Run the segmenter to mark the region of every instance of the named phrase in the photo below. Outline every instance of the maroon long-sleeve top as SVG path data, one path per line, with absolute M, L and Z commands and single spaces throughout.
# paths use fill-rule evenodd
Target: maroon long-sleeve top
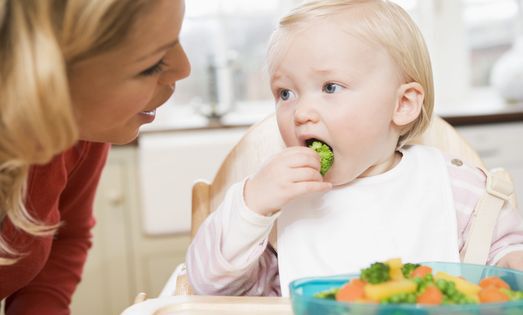
M 36 218 L 49 224 L 62 223 L 54 237 L 35 237 L 16 229 L 6 217 L 1 224 L 1 234 L 15 250 L 25 255 L 14 264 L 0 267 L 0 300 L 6 297 L 5 306 L 6 315 L 22 315 L 26 314 L 55 315 L 70 314 L 69 306 L 73 292 L 80 280 L 83 267 L 87 257 L 87 252 L 91 245 L 91 230 L 94 225 L 92 211 L 95 192 L 110 146 L 106 144 L 81 141 L 71 148 L 53 158 L 48 164 L 31 168 L 28 180 L 26 205 L 30 213 Z

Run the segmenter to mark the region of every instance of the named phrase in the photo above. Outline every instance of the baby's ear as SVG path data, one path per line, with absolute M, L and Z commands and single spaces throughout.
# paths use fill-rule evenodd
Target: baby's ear
M 421 111 L 423 105 L 424 97 L 424 89 L 419 83 L 415 82 L 409 82 L 401 85 L 398 89 L 397 99 L 393 115 L 393 121 L 395 125 L 400 126 L 405 126 L 414 121 L 419 115 Z

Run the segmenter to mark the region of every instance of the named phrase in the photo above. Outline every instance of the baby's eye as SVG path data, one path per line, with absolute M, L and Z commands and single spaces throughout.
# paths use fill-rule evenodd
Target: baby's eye
M 290 90 L 286 89 L 281 89 L 279 92 L 279 98 L 280 96 L 281 100 L 286 101 L 293 97 L 294 97 L 294 93 Z
M 337 92 L 343 87 L 338 84 L 334 83 L 327 83 L 323 86 L 322 90 L 327 93 L 331 94 Z

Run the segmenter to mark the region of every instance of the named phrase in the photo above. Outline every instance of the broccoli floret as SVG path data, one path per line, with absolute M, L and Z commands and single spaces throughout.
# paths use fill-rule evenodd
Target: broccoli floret
M 503 288 L 501 289 L 500 290 L 508 296 L 511 301 L 522 300 L 523 300 L 523 291 L 515 291 Z
M 340 288 L 334 288 L 332 289 L 331 289 L 319 292 L 315 294 L 314 295 L 315 298 L 325 299 L 334 300 L 336 299 L 336 295 Z
M 411 276 L 412 271 L 414 271 L 418 266 L 419 268 L 420 264 L 407 263 L 403 265 L 401 269 L 402 271 L 403 276 L 406 278 L 410 278 Z
M 416 303 L 416 297 L 417 299 L 416 293 L 399 293 L 383 299 L 379 303 L 386 304 L 398 304 L 407 303 L 412 304 Z
M 443 296 L 443 304 L 473 304 L 478 302 L 467 296 L 463 293 L 459 291 L 456 287 L 454 282 L 441 279 L 436 279 L 434 283 L 438 289 L 442 292 Z
M 365 281 L 372 284 L 376 284 L 384 282 L 390 280 L 390 268 L 387 264 L 380 262 L 376 262 L 369 267 L 361 270 L 360 278 Z
M 315 151 L 320 155 L 321 161 L 321 167 L 320 172 L 323 177 L 331 167 L 333 163 L 334 159 L 334 155 L 329 146 L 319 141 L 313 141 L 309 146 L 309 148 L 313 149 Z

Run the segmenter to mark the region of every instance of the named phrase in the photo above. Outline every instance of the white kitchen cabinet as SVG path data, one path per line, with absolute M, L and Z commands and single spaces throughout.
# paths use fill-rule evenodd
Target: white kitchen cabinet
M 136 210 L 135 196 L 128 188 L 128 183 L 134 180 L 134 148 L 115 148 L 111 152 L 102 176 L 95 201 L 94 210 L 97 223 L 93 231 L 93 246 L 90 251 L 81 282 L 73 298 L 72 313 L 80 315 L 95 314 L 118 314 L 122 308 L 129 304 L 136 290 L 136 282 L 133 272 L 131 235 L 132 231 L 131 224 L 132 212 Z
M 523 126 L 523 122 L 506 123 L 490 124 L 457 127 L 457 130 L 471 145 L 477 151 L 487 168 L 503 167 L 509 172 L 514 182 L 518 206 L 523 215 Z
M 158 237 L 150 237 L 143 234 L 141 223 L 140 195 L 138 191 L 137 170 L 137 147 L 133 146 L 113 147 L 105 169 L 102 176 L 95 202 L 95 213 L 97 224 L 93 231 L 93 246 L 89 254 L 82 280 L 73 298 L 72 307 L 72 314 L 79 315 L 112 315 L 117 314 L 130 305 L 138 292 L 145 292 L 152 297 L 157 296 L 176 265 L 184 261 L 185 252 L 190 240 L 189 234 L 183 234 Z
M 246 127 L 224 128 L 198 130 L 189 130 L 155 133 L 146 133 L 141 136 L 138 151 L 139 183 L 142 206 L 142 230 L 148 235 L 154 235 L 182 233 L 189 233 L 191 226 L 191 198 L 192 186 L 194 182 L 201 179 L 212 180 L 217 170 L 228 153 L 246 132 Z

